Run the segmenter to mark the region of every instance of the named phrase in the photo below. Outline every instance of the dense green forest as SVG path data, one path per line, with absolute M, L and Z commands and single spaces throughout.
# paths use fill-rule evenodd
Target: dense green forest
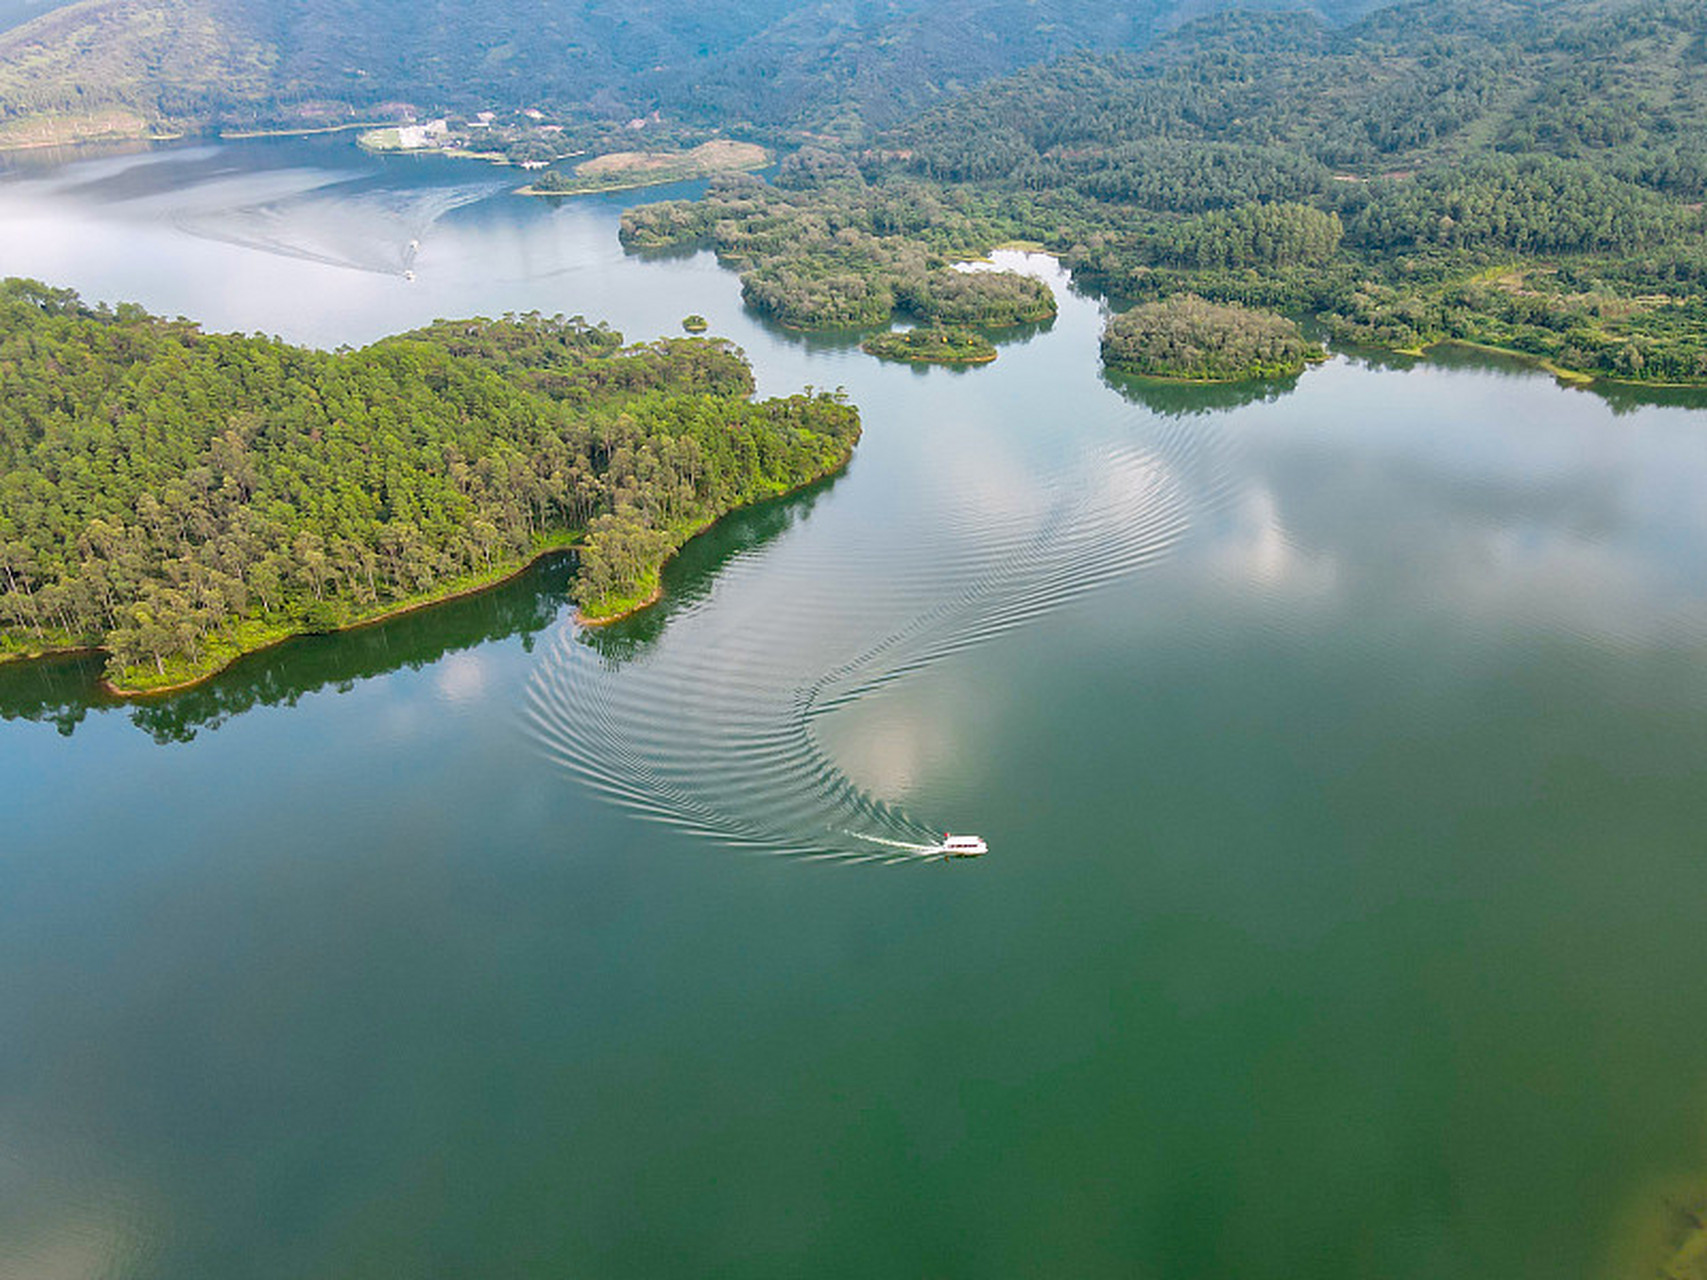
M 1187 25 L 1140 54 L 1076 54 L 973 90 L 858 147 L 803 149 L 770 186 L 718 184 L 703 202 L 636 211 L 624 223 L 630 247 L 703 241 L 744 274 L 752 304 L 800 322 L 803 314 L 874 323 L 889 290 L 904 310 L 908 295 L 888 282 L 923 263 L 977 255 L 1008 239 L 1038 241 L 1063 257 L 1078 283 L 1132 304 L 1183 294 L 1319 318 L 1336 338 L 1410 350 L 1448 339 L 1510 347 L 1589 374 L 1653 382 L 1707 379 L 1707 1 L 1628 0 L 1624 3 L 1418 0 L 1337 28 L 1304 13 L 1224 13 Z
M 810 129 L 846 140 L 907 118 L 989 78 L 1086 48 L 1142 47 L 1185 14 L 1201 13 L 1219 0 L 1123 0 L 1099 7 L 1049 0 L 602 0 L 523 4 L 507 0 L 366 0 L 77 0 L 0 0 L 0 22 L 53 10 L 0 37 L 0 124 L 46 113 L 120 112 L 153 129 L 329 123 L 373 115 L 400 102 L 434 114 L 535 106 L 567 119 L 588 116 L 626 121 L 658 110 L 678 119 Z M 1337 17 L 1367 7 L 1365 0 L 1323 0 L 1323 11 Z
M 1657 381 L 1707 377 L 1707 313 L 1700 294 L 1707 263 L 1707 6 L 1699 0 L 1645 0 L 1617 5 L 1424 0 L 1337 30 L 1297 16 L 1232 14 L 1192 25 L 1141 56 L 1081 57 L 1024 72 L 919 119 L 884 142 L 885 171 L 907 173 L 1005 205 L 1064 255 L 1080 282 L 1137 301 L 1190 291 L 1213 299 L 1321 315 L 1339 337 L 1410 348 L 1447 338 L 1507 345 L 1589 373 Z
M 1307 341 L 1292 320 L 1231 304 L 1215 304 L 1190 294 L 1179 294 L 1157 302 L 1141 304 L 1109 320 L 1100 343 L 1103 359 L 1111 369 L 1144 376 L 1197 381 L 1231 381 L 1292 376 L 1302 371 L 1307 363 L 1324 355 L 1319 345 Z
M 589 616 L 609 615 L 647 597 L 669 552 L 719 514 L 819 478 L 844 464 L 858 436 L 857 412 L 835 395 L 799 396 L 753 403 L 750 369 L 726 343 L 685 337 L 630 348 L 610 329 L 556 316 L 445 322 L 359 350 L 324 353 L 258 337 L 206 334 L 187 321 L 158 319 L 132 306 L 90 308 L 72 293 L 12 279 L 0 287 L 0 650 L 21 653 L 89 645 L 107 649 L 109 674 L 126 688 L 157 686 L 205 674 L 238 653 L 295 632 L 331 629 L 492 580 L 585 530 L 574 593 Z

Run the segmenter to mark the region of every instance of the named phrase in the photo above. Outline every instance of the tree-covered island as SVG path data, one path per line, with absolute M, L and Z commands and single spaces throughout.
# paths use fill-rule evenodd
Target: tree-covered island
M 900 362 L 960 365 L 989 363 L 997 359 L 997 350 L 989 339 L 973 330 L 956 327 L 920 327 L 908 330 L 891 331 L 873 336 L 862 343 L 862 350 L 881 358 Z
M 1141 304 L 1109 320 L 1101 340 L 1102 359 L 1110 368 L 1146 377 L 1209 382 L 1237 381 L 1297 375 L 1310 362 L 1325 358 L 1325 350 L 1305 338 L 1290 319 L 1231 304 L 1214 304 L 1192 294 L 1178 294 L 1161 301 Z
M 346 627 L 497 581 L 546 551 L 576 545 L 580 559 L 573 594 L 588 619 L 613 617 L 652 598 L 662 563 L 691 535 L 733 508 L 782 494 L 840 469 L 859 437 L 858 413 L 836 393 L 754 401 L 752 372 L 738 352 L 720 340 L 678 338 L 631 346 L 607 326 L 540 315 L 444 322 L 358 350 L 316 351 L 261 337 L 205 333 L 189 321 L 157 318 L 132 305 L 90 307 L 71 292 L 17 279 L 0 282 L 0 656 L 101 647 L 115 687 L 142 692 L 199 680 L 241 654 L 294 634 Z

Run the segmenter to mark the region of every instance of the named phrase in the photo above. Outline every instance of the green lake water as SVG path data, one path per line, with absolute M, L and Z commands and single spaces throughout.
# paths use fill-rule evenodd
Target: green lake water
M 201 147 L 14 166 L 0 176 L 0 271 L 318 345 L 362 342 L 439 317 L 535 309 L 607 319 L 634 339 L 674 332 L 695 311 L 748 352 L 765 393 L 845 385 L 867 433 L 845 475 L 719 525 L 670 566 L 660 607 L 596 634 L 573 627 L 559 559 L 489 593 L 348 635 L 291 641 L 178 698 L 127 707 L 100 699 L 86 659 L 0 669 L 0 1277 L 852 1276 L 1587 1280 L 1652 1274 L 1667 1204 L 1707 1185 L 1707 410 L 1691 394 L 1569 390 L 1520 365 L 1464 355 L 1398 364 L 1343 354 L 1290 385 L 1206 390 L 1111 381 L 1098 370 L 1099 301 L 1075 294 L 1046 259 L 1009 259 L 1055 281 L 1062 315 L 971 372 L 879 364 L 845 338 L 807 339 L 760 324 L 709 255 L 632 259 L 616 243 L 617 213 L 651 192 L 556 203 L 510 196 L 511 176 L 478 164 L 376 160 L 339 141 Z M 946 829 L 984 835 L 989 857 L 945 864 L 916 850 Z

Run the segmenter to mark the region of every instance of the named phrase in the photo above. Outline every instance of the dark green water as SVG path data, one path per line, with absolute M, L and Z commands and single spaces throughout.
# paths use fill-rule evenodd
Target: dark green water
M 1644 1236 L 1707 1170 L 1707 503 L 1707 414 L 1684 398 L 1572 392 L 1523 369 L 1466 357 L 1393 368 L 1343 356 L 1287 387 L 1227 392 L 1110 384 L 1096 367 L 1097 303 L 1064 293 L 1061 319 L 971 373 L 882 366 L 841 342 L 774 333 L 740 311 L 738 283 L 704 256 L 641 263 L 620 254 L 614 199 L 555 206 L 504 196 L 501 173 L 477 166 L 381 164 L 330 144 L 161 151 L 11 172 L 0 185 L 0 270 L 307 342 L 358 342 L 438 316 L 537 308 L 607 318 L 635 338 L 672 331 L 695 310 L 748 350 L 766 392 L 846 384 L 868 432 L 850 471 L 813 492 L 736 518 L 687 549 L 659 610 L 592 637 L 569 624 L 561 563 L 445 609 L 253 656 L 201 691 L 140 708 L 101 705 L 77 661 L 0 672 L 0 1277 L 726 1276 L 1591 1277 L 1651 1274 Z M 901 847 L 945 827 L 988 837 L 990 857 L 945 865 Z

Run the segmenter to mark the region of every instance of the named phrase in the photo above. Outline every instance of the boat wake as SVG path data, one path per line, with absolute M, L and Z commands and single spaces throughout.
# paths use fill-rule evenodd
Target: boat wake
M 1105 585 L 1164 560 L 1230 486 L 1213 428 L 1158 421 L 1126 407 L 1114 423 L 1060 453 L 1049 471 L 1024 466 L 1025 484 L 1000 503 L 975 487 L 921 504 L 887 531 L 844 537 L 823 512 L 797 537 L 739 553 L 719 570 L 717 593 L 672 615 L 665 642 L 625 663 L 606 658 L 575 626 L 563 625 L 546 641 L 528 688 L 524 713 L 530 734 L 551 759 L 609 800 L 649 820 L 673 826 L 729 848 L 808 859 L 890 864 L 936 861 L 945 855 L 942 830 L 858 785 L 824 747 L 826 720 L 909 677 L 1056 612 Z
M 487 198 L 504 187 L 496 181 L 411 189 L 348 190 L 344 182 L 235 207 L 179 213 L 173 223 L 188 235 L 280 256 L 346 269 L 388 275 L 406 275 L 411 271 L 423 237 L 435 223 L 456 209 Z

